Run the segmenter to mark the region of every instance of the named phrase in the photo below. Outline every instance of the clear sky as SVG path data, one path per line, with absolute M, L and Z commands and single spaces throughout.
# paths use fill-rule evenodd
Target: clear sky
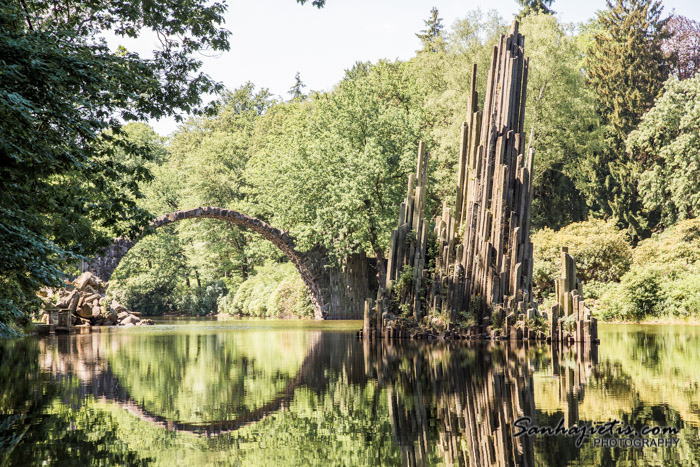
M 496 9 L 504 19 L 510 20 L 520 8 L 515 0 L 493 0 L 486 2 L 471 0 L 327 0 L 326 6 L 320 10 L 308 4 L 302 6 L 291 0 L 227 0 L 228 8 L 225 27 L 231 31 L 230 51 L 216 56 L 201 56 L 204 72 L 232 90 L 250 80 L 258 87 L 266 87 L 274 94 L 288 99 L 287 92 L 294 82 L 294 76 L 298 70 L 307 90 L 328 90 L 341 79 L 345 70 L 357 61 L 375 61 L 382 58 L 395 59 L 409 59 L 421 45 L 415 33 L 422 29 L 432 7 L 437 7 L 444 24 L 448 27 L 472 9 Z M 552 7 L 563 22 L 581 22 L 594 16 L 595 12 L 605 7 L 605 0 L 555 0 Z M 700 0 L 663 0 L 665 14 L 675 13 L 700 21 Z M 145 35 L 136 41 L 110 38 L 110 44 L 119 44 L 145 55 L 157 45 L 153 35 Z M 173 119 L 149 122 L 161 135 L 168 135 L 177 128 Z

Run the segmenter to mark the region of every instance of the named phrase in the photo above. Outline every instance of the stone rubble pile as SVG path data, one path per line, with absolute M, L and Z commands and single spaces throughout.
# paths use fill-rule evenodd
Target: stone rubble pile
M 65 287 L 57 289 L 49 288 L 43 288 L 38 295 L 44 303 L 42 317 L 42 322 L 49 324 L 57 324 L 51 315 L 65 314 L 70 311 L 70 324 L 74 326 L 121 326 L 152 325 L 153 321 L 149 319 L 141 319 L 140 314 L 129 310 L 115 300 L 109 301 L 106 295 L 106 283 L 90 272 L 85 272 Z

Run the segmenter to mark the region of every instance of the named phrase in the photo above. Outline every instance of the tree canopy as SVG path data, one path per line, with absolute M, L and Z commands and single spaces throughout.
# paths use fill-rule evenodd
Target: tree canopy
M 530 14 L 551 14 L 549 15 L 556 13 L 550 8 L 554 0 L 517 0 L 517 3 L 521 5 L 522 9 L 518 16 L 521 19 Z
M 693 78 L 681 81 L 672 77 L 665 85 L 663 94 L 656 102 L 653 108 L 643 116 L 637 129 L 631 132 L 626 141 L 628 149 L 635 159 L 644 161 L 644 170 L 640 175 L 639 192 L 646 209 L 658 213 L 664 226 L 668 227 L 680 220 L 695 218 L 700 214 L 700 127 L 700 74 Z
M 151 217 L 207 204 L 238 210 L 290 232 L 301 251 L 321 243 L 338 263 L 348 254 L 360 252 L 383 259 L 409 174 L 415 170 L 418 141 L 424 141 L 430 157 L 426 218 L 436 216 L 443 201 L 454 204 L 460 129 L 467 103 L 473 62 L 477 64 L 476 90 L 482 102 L 494 43 L 507 31 L 507 22 L 495 12 L 472 11 L 446 29 L 434 7 L 419 34 L 423 46 L 411 59 L 354 63 L 331 90 L 307 92 L 298 72 L 286 100 L 248 83 L 229 91 L 201 72 L 195 53 L 206 49 L 227 50 L 229 33 L 221 27 L 225 5 L 209 1 L 142 3 L 69 2 L 67 6 L 29 0 L 0 5 L 0 57 L 0 159 L 0 333 L 7 331 L 7 323 L 36 307 L 35 291 L 43 285 L 59 283 L 64 272 L 75 272 L 79 257 L 91 255 L 117 235 L 137 235 Z M 532 226 L 556 230 L 592 216 L 611 220 L 636 240 L 698 214 L 698 153 L 697 76 L 697 23 L 678 17 L 664 19 L 660 2 L 651 0 L 611 0 L 597 18 L 582 25 L 564 24 L 551 13 L 552 1 L 520 2 L 527 11 L 520 20 L 529 62 L 525 131 L 534 150 Z M 179 311 L 201 315 L 221 308 L 251 315 L 308 314 L 302 283 L 279 250 L 253 233 L 225 222 L 206 219 L 171 225 L 140 243 L 115 272 L 112 290 L 127 305 L 146 314 Z M 122 48 L 110 49 L 102 32 L 134 38 L 146 30 L 154 31 L 162 45 L 147 58 Z M 142 120 L 190 114 L 170 138 L 160 138 Z M 217 99 L 205 106 L 201 96 L 215 93 Z M 311 1 L 312 7 L 324 7 L 325 1 Z
M 603 215 L 611 215 L 636 238 L 643 236 L 650 226 L 648 215 L 644 210 L 636 188 L 636 176 L 639 171 L 639 162 L 627 156 L 624 143 L 627 134 L 635 128 L 644 113 L 651 108 L 670 72 L 670 64 L 662 49 L 662 43 L 669 36 L 665 26 L 669 19 L 662 16 L 663 8 L 659 0 L 608 0 L 608 8 L 599 12 L 592 43 L 586 58 L 587 81 L 596 94 L 599 112 L 606 127 L 605 146 L 596 157 L 589 160 L 589 177 L 592 181 L 587 192 L 589 206 Z
M 142 162 L 155 158 L 152 146 L 129 140 L 122 135 L 121 122 L 156 118 L 199 110 L 203 94 L 220 91 L 222 86 L 198 70 L 202 63 L 191 55 L 204 49 L 227 50 L 229 32 L 220 27 L 226 7 L 223 3 L 198 0 L 187 2 L 65 2 L 61 4 L 27 0 L 20 2 L 3 2 L 0 9 L 0 112 L 3 121 L 0 127 L 0 264 L 0 326 L 34 307 L 34 292 L 40 285 L 57 283 L 61 277 L 59 266 L 74 263 L 79 255 L 88 254 L 116 235 L 133 234 L 150 216 L 136 204 L 141 183 L 150 177 Z M 109 31 L 119 37 L 136 37 L 146 30 L 155 31 L 161 45 L 149 58 L 122 48 L 110 49 L 102 34 Z

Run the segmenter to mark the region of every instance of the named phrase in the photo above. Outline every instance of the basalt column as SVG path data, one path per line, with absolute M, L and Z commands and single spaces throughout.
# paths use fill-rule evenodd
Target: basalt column
M 420 292 L 429 271 L 425 270 L 428 235 L 428 226 L 424 219 L 427 180 L 428 160 L 428 154 L 424 149 L 424 145 L 422 141 L 419 145 L 416 174 L 410 174 L 406 198 L 400 205 L 398 227 L 392 231 L 388 261 L 386 290 L 393 289 L 402 306 L 406 306 L 413 310 L 414 317 L 418 319 L 421 314 Z
M 416 175 L 409 178 L 407 197 L 400 207 L 398 228 L 392 233 L 387 282 L 387 289 L 393 288 L 401 304 L 412 305 L 416 319 L 421 315 L 420 289 L 426 284 L 427 275 L 432 275 L 431 288 L 424 292 L 426 307 L 449 314 L 453 323 L 459 312 L 473 311 L 479 325 L 488 325 L 493 311 L 503 314 L 525 315 L 531 306 L 533 251 L 530 234 L 531 177 L 534 151 L 525 151 L 524 119 L 528 68 L 528 60 L 524 55 L 524 37 L 518 33 L 518 23 L 514 21 L 510 34 L 502 37 L 499 44 L 494 47 L 492 61 L 488 76 L 483 111 L 478 111 L 478 97 L 475 87 L 477 69 L 473 66 L 466 121 L 462 124 L 460 150 L 458 156 L 457 198 L 453 209 L 445 202 L 440 216 L 436 218 L 434 230 L 439 245 L 435 271 L 424 271 L 427 231 L 423 215 L 427 174 L 427 158 L 420 144 Z
M 524 120 L 528 67 L 528 60 L 524 55 L 524 37 L 518 33 L 518 23 L 514 21 L 510 35 L 501 37 L 500 44 L 494 47 L 492 61 L 488 74 L 483 114 L 477 108 L 478 97 L 475 89 L 476 65 L 472 69 L 471 92 L 466 120 L 463 124 L 457 185 L 458 191 L 454 214 L 446 208 L 436 227 L 441 245 L 449 247 L 443 255 L 445 274 L 449 279 L 448 307 L 452 314 L 469 306 L 468 300 L 474 300 L 474 311 L 481 317 L 501 307 L 518 314 L 526 312 L 530 302 L 532 275 L 532 246 L 530 236 L 531 177 L 534 155 L 532 150 L 525 152 Z M 459 226 L 454 229 L 444 228 L 453 223 Z

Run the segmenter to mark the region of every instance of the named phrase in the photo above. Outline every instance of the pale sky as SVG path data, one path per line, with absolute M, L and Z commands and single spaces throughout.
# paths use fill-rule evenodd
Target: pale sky
M 520 7 L 515 0 L 492 0 L 488 3 L 471 0 L 327 0 L 326 6 L 320 10 L 310 5 L 311 1 L 302 6 L 291 0 L 228 0 L 225 27 L 232 32 L 230 39 L 230 51 L 216 56 L 201 56 L 204 72 L 230 89 L 234 89 L 249 81 L 285 99 L 298 70 L 308 90 L 328 90 L 342 78 L 345 70 L 358 61 L 376 61 L 381 58 L 396 59 L 409 59 L 421 45 L 415 33 L 422 29 L 432 7 L 437 7 L 446 29 L 469 11 L 478 8 L 483 10 L 496 9 L 505 20 L 511 20 Z M 552 7 L 563 22 L 581 22 L 595 15 L 595 11 L 605 8 L 605 0 L 555 0 Z M 664 14 L 676 13 L 700 21 L 700 0 L 664 0 Z M 137 40 L 109 39 L 111 45 L 120 44 L 145 56 L 157 45 L 153 35 L 145 35 Z M 149 122 L 159 134 L 168 135 L 178 127 L 173 118 Z

